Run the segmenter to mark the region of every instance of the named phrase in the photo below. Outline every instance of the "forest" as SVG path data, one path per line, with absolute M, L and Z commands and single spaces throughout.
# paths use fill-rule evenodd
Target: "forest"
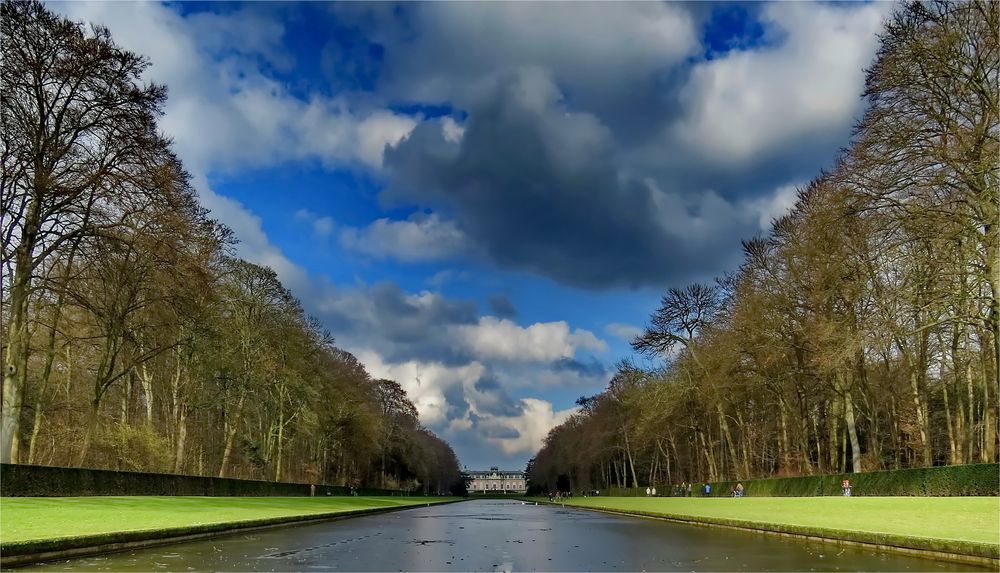
M 883 26 L 876 57 L 865 75 L 865 111 L 850 142 L 831 167 L 801 189 L 790 213 L 774 221 L 768 234 L 744 241 L 742 265 L 712 282 L 669 289 L 632 347 L 644 360 L 623 360 L 603 393 L 578 399 L 579 411 L 551 432 L 527 469 L 535 491 L 599 489 L 776 476 L 788 476 L 997 461 L 1000 342 L 998 200 L 1000 57 L 1000 4 L 993 2 L 916 2 L 898 5 Z
M 235 257 L 233 233 L 201 207 L 188 175 L 156 124 L 166 99 L 166 86 L 142 81 L 150 61 L 116 45 L 108 29 L 67 21 L 33 0 L 2 3 L 2 169 L 3 343 L 2 462 L 149 471 L 416 490 L 435 494 L 465 488 L 452 447 L 421 426 L 414 406 L 396 381 L 374 379 L 355 357 L 341 349 L 281 283 L 273 270 Z

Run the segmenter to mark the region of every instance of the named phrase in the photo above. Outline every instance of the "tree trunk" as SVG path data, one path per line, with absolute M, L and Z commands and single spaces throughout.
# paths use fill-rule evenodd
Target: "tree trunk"
M 88 456 L 92 441 L 97 430 L 99 422 L 99 417 L 100 401 L 96 397 L 92 402 L 89 416 L 82 446 L 78 457 L 77 466 L 83 467 Z
M 227 429 L 225 447 L 218 477 L 222 478 L 227 477 L 227 472 L 231 457 L 236 430 L 236 424 L 229 424 Z
M 722 407 L 721 403 L 717 402 L 716 405 L 717 410 L 720 420 L 720 425 L 723 436 L 726 442 L 734 473 L 738 467 L 738 458 L 728 422 Z
M 708 468 L 709 474 L 709 481 L 716 481 L 717 477 L 716 464 L 714 456 L 706 441 L 704 432 L 698 432 L 699 436 Z M 693 478 L 693 476 L 689 476 L 689 480 Z
M 34 412 L 32 429 L 29 444 L 27 463 L 32 465 L 35 461 L 37 450 L 37 440 L 42 424 L 43 415 L 41 405 L 37 404 Z
M 840 459 L 837 454 L 840 448 L 840 430 L 839 426 L 840 408 L 841 399 L 835 395 L 833 401 L 829 404 L 827 409 L 829 452 L 829 472 L 840 472 Z
M 951 465 L 960 463 L 961 454 L 959 450 L 960 446 L 956 440 L 955 431 L 953 425 L 947 380 L 945 379 L 942 365 L 941 382 L 944 409 L 945 411 L 946 425 L 949 441 L 949 457 Z
M 633 457 L 631 452 L 630 445 L 628 438 L 628 432 L 623 430 L 625 447 L 625 451 L 630 471 L 631 469 L 632 483 L 632 487 L 638 487 L 638 483 L 635 469 Z
M 966 366 L 966 373 L 965 380 L 967 388 L 967 413 L 967 423 L 964 428 L 965 446 L 964 450 L 965 454 L 962 460 L 965 463 L 972 463 L 973 459 L 975 418 L 976 401 L 973 383 L 971 361 Z
M 152 376 L 146 362 L 142 362 L 139 371 L 140 384 L 144 395 L 145 405 L 145 423 L 149 428 L 153 427 L 154 398 L 152 387 Z M 144 352 L 140 345 L 140 353 Z
M 7 336 L 7 348 L 5 348 L 2 396 L 0 404 L 0 463 L 17 463 L 19 459 L 19 447 L 20 421 L 23 404 L 23 394 L 26 377 L 27 358 L 29 351 L 27 337 L 27 312 L 28 294 L 27 271 L 20 268 L 24 266 L 19 259 L 9 293 L 10 315 Z
M 23 394 L 27 377 L 27 367 L 30 350 L 27 330 L 30 287 L 30 278 L 34 269 L 32 258 L 41 224 L 41 204 L 36 195 L 30 202 L 25 212 L 22 235 L 14 253 L 14 270 L 8 294 L 9 319 L 4 356 L 2 399 L 0 403 L 0 463 L 17 463 L 19 459 L 20 439 L 20 422 L 23 406 Z
M 857 433 L 852 393 L 849 388 L 843 388 L 844 408 L 844 418 L 852 452 L 852 472 L 857 473 L 863 472 L 862 467 L 860 445 Z
M 824 473 L 824 460 L 822 446 L 822 438 L 819 429 L 818 416 L 818 408 L 811 412 L 812 427 L 816 445 L 816 451 L 817 469 L 820 473 Z
M 237 432 L 239 419 L 241 415 L 245 399 L 245 393 L 241 393 L 235 415 L 228 416 L 225 423 L 226 439 L 223 457 L 218 477 L 226 477 L 231 457 L 235 436 Z
M 787 426 L 788 426 L 787 417 L 787 404 L 781 399 L 779 408 L 780 414 L 779 418 L 781 430 L 779 437 L 779 441 L 780 457 L 782 461 L 782 468 L 785 469 L 791 466 L 789 440 Z
M 275 481 L 281 481 L 282 471 L 283 440 L 284 436 L 284 429 L 285 423 L 284 416 L 283 399 L 280 398 L 281 394 L 279 392 L 279 420 L 276 450 L 276 460 Z
M 909 374 L 912 400 L 915 408 L 920 439 L 920 444 L 924 465 L 927 466 L 931 465 L 931 459 L 929 439 L 921 391 L 918 374 L 916 370 L 916 365 L 911 365 Z
M 179 415 L 177 419 L 175 431 L 176 431 L 176 444 L 175 448 L 173 469 L 174 473 L 180 473 L 183 467 L 187 432 L 187 406 L 182 406 L 179 410 Z

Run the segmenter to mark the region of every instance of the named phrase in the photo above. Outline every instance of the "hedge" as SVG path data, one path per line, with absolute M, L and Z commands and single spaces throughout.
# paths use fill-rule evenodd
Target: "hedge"
M 83 468 L 71 468 L 16 464 L 0 464 L 0 496 L 19 497 L 59 497 L 105 495 L 181 495 L 204 496 L 310 496 L 311 484 L 293 483 L 156 473 L 103 470 Z M 389 496 L 410 495 L 406 491 L 370 488 L 358 488 L 355 493 L 366 496 Z M 316 495 L 352 495 L 349 487 L 316 484 Z
M 711 482 L 713 497 L 729 496 L 738 483 L 743 483 L 746 496 L 768 497 L 827 496 L 842 495 L 841 484 L 844 479 L 850 480 L 853 496 L 1000 496 L 1000 464 L 970 464 L 856 473 L 846 473 L 752 480 Z M 646 496 L 644 488 L 610 488 L 606 495 L 623 497 Z M 657 496 L 673 496 L 673 488 L 667 485 L 657 487 Z M 692 489 L 692 496 L 702 496 L 703 483 L 694 483 Z

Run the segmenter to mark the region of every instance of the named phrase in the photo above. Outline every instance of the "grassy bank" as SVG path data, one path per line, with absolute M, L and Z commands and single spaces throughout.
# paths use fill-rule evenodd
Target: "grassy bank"
M 306 517 L 335 516 L 451 501 L 459 498 L 429 497 L 195 497 L 142 496 L 109 497 L 95 497 L 35 498 L 13 497 L 0 498 L 0 552 L 6 554 L 46 551 L 58 549 L 225 530 L 233 528 L 296 520 Z
M 862 497 L 757 498 L 657 498 L 589 497 L 567 499 L 566 505 L 680 519 L 861 542 L 934 551 L 948 551 L 997 558 L 1000 553 L 1000 497 Z

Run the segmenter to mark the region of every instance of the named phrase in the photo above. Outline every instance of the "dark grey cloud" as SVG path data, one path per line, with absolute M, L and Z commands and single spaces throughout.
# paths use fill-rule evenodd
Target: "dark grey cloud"
M 738 238 L 751 233 L 755 219 L 725 212 L 729 225 L 702 237 L 694 249 L 689 245 L 684 226 L 695 226 L 705 207 L 677 202 L 665 205 L 646 182 L 622 176 L 621 167 L 616 163 L 617 149 L 612 133 L 593 115 L 572 112 L 564 104 L 561 93 L 547 74 L 538 70 L 523 70 L 498 78 L 492 90 L 470 114 L 461 143 L 447 142 L 436 123 L 422 123 L 402 145 L 386 151 L 386 163 L 393 172 L 393 184 L 384 194 L 387 200 L 408 200 L 452 209 L 464 232 L 483 247 L 498 264 L 553 277 L 565 283 L 594 288 L 664 283 L 681 276 L 710 272 L 719 267 L 719 258 L 738 250 Z M 678 220 L 671 227 L 670 216 Z
M 522 411 L 521 403 L 512 399 L 498 379 L 493 374 L 486 374 L 473 385 L 478 395 L 475 400 L 477 410 L 481 413 L 496 416 L 518 416 Z
M 503 318 L 514 319 L 517 315 L 517 310 L 510 298 L 505 295 L 497 295 L 490 297 L 489 302 L 490 308 L 494 315 Z
M 492 426 L 483 429 L 482 433 L 484 437 L 495 439 L 514 439 L 520 437 L 520 432 L 513 428 L 506 426 Z
M 835 69 L 818 72 L 814 61 L 825 53 L 813 38 L 870 44 L 872 9 L 859 5 L 850 7 L 771 5 L 739 7 L 747 13 L 743 35 L 703 36 L 713 25 L 717 6 L 696 3 L 560 4 L 498 3 L 428 3 L 393 9 L 350 6 L 339 11 L 362 24 L 382 50 L 371 99 L 403 107 L 432 106 L 466 122 L 462 142 L 443 137 L 437 122 L 426 122 L 385 158 L 393 182 L 384 199 L 433 208 L 454 219 L 478 250 L 498 265 L 546 276 L 566 284 L 590 288 L 655 286 L 705 279 L 732 267 L 739 261 L 739 241 L 760 232 L 760 206 L 782 186 L 805 183 L 832 162 L 850 134 L 853 111 L 860 111 L 860 69 L 871 56 L 864 46 L 830 62 Z M 820 93 L 811 86 L 823 81 L 844 87 Z M 734 86 L 725 83 L 727 77 L 738 77 Z
M 478 307 L 474 301 L 447 298 L 435 293 L 410 294 L 404 291 L 395 283 L 387 282 L 354 289 L 332 289 L 314 295 L 309 305 L 318 316 L 337 338 L 352 348 L 375 348 L 387 362 L 401 362 L 414 359 L 455 364 L 467 363 L 471 359 L 467 351 L 456 346 L 451 338 L 445 335 L 448 326 L 476 324 L 479 319 Z
M 499 389 L 502 387 L 499 381 L 495 377 L 489 376 L 485 376 L 476 381 L 474 388 L 482 392 L 486 392 Z
M 443 391 L 443 395 L 448 405 L 446 413 L 446 421 L 450 421 L 464 418 L 469 413 L 470 405 L 465 395 L 464 388 L 460 385 L 455 385 L 447 388 Z
M 567 358 L 556 362 L 552 364 L 551 369 L 556 372 L 573 372 L 581 377 L 590 378 L 598 378 L 606 375 L 610 372 L 607 367 L 595 358 L 591 357 L 587 360 L 582 360 Z
M 485 470 L 497 465 L 504 469 L 523 469 L 525 465 L 525 456 L 521 454 L 513 455 L 505 455 L 502 450 L 493 443 L 489 442 L 487 437 L 478 432 L 478 427 L 474 426 L 477 430 L 465 429 L 454 431 L 442 430 L 438 433 L 448 441 L 457 452 L 462 452 L 460 460 L 463 465 L 471 470 L 481 469 Z

